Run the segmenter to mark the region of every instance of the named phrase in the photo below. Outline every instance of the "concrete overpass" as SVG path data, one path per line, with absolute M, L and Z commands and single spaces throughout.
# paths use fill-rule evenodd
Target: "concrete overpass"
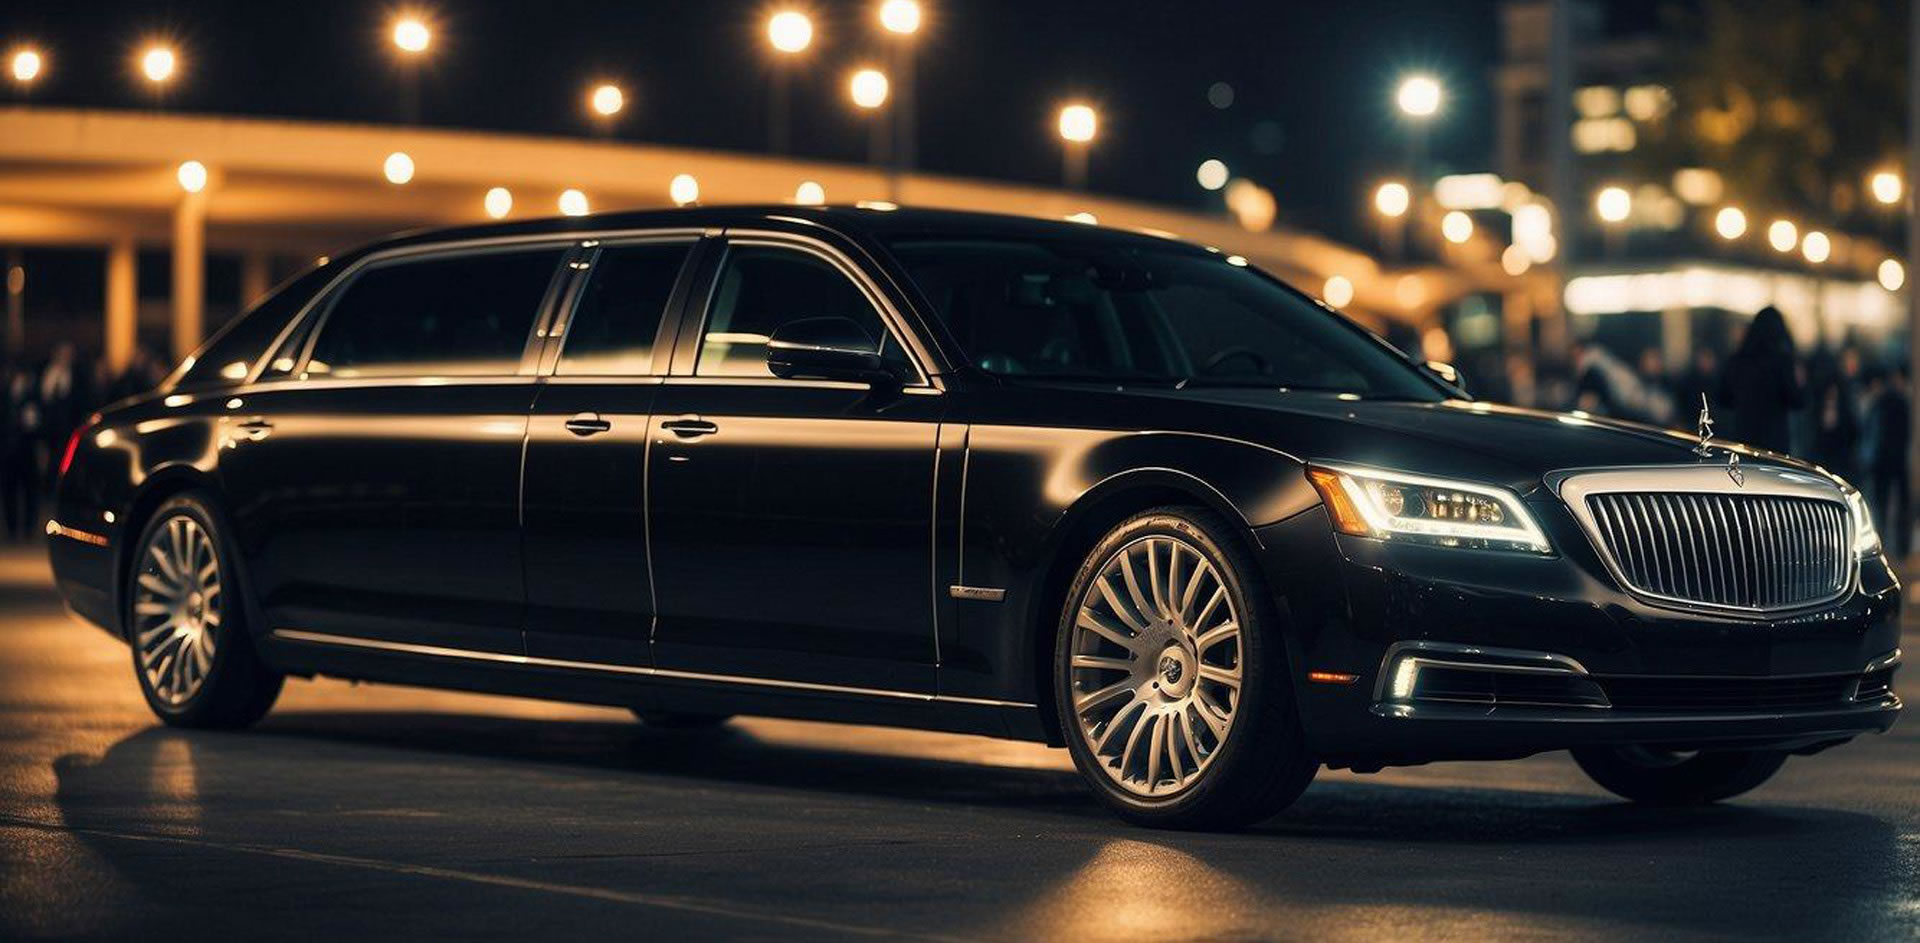
M 1059 217 L 1089 212 L 1102 224 L 1162 230 L 1239 254 L 1315 293 L 1337 274 L 1354 285 L 1353 315 L 1379 329 L 1393 322 L 1421 329 L 1435 323 L 1437 310 L 1471 292 L 1500 292 L 1512 337 L 1526 338 L 1525 319 L 1552 301 L 1551 283 L 1510 278 L 1499 269 L 1495 245 L 1460 246 L 1449 266 L 1392 269 L 1360 250 L 1286 226 L 1251 233 L 1232 218 L 1048 188 L 919 174 L 893 180 L 871 167 L 609 141 L 404 127 L 14 106 L 0 109 L 0 247 L 98 247 L 106 256 L 101 348 L 116 371 L 132 356 L 139 321 L 136 252 L 164 248 L 172 259 L 171 303 L 163 313 L 174 357 L 196 348 L 206 330 L 206 254 L 233 253 L 241 259 L 241 301 L 249 304 L 270 288 L 272 256 L 319 257 L 396 230 L 484 221 L 486 191 L 503 186 L 513 195 L 509 217 L 555 215 L 561 192 L 577 188 L 596 211 L 673 205 L 669 187 L 677 175 L 691 174 L 705 203 L 792 201 L 801 182 L 815 182 L 834 203 L 892 199 L 902 203 Z M 28 346 L 24 278 L 10 272 L 5 349 L 11 354 Z M 382 165 L 394 151 L 411 156 L 415 175 L 403 186 L 387 181 Z M 205 164 L 208 184 L 197 194 L 183 189 L 177 168 L 188 159 Z

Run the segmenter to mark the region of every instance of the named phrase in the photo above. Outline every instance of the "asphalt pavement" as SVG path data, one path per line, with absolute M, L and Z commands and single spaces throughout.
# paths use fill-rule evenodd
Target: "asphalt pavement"
M 291 682 L 273 715 L 249 733 L 176 732 L 156 725 L 136 690 L 126 649 L 62 611 L 36 550 L 0 552 L 0 938 L 568 939 L 1338 940 L 1539 938 L 1920 940 L 1920 722 L 1790 764 L 1773 782 L 1741 800 L 1696 810 L 1641 809 L 1616 801 L 1588 782 L 1563 753 L 1497 764 L 1442 764 L 1365 776 L 1327 772 L 1289 812 L 1245 834 L 1180 834 L 1133 829 L 1108 816 L 1082 788 L 1063 751 L 973 737 L 748 719 L 710 733 L 650 731 L 621 711 L 332 681 Z M 1920 632 L 1909 626 L 1905 650 L 1920 651 Z

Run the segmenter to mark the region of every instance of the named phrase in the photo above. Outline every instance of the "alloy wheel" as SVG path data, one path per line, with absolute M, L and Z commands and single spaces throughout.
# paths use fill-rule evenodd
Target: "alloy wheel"
M 170 707 L 179 707 L 194 697 L 206 683 L 222 636 L 222 573 L 210 533 L 194 518 L 179 514 L 153 530 L 141 552 L 134 590 L 133 617 L 139 666 L 156 698 Z
M 1243 679 L 1241 620 L 1230 591 L 1212 561 L 1195 545 L 1175 536 L 1152 535 L 1127 543 L 1105 560 L 1078 604 L 1069 654 L 1069 690 L 1083 741 L 1107 777 L 1127 794 L 1161 799 L 1184 791 L 1200 779 L 1231 737 Z

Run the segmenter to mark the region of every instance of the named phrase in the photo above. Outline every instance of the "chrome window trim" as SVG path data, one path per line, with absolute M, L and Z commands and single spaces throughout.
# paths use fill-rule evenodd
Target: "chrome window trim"
M 1859 584 L 1859 559 L 1852 559 L 1847 576 L 1836 591 L 1822 598 L 1780 607 L 1759 607 L 1711 603 L 1658 593 L 1637 586 L 1607 546 L 1587 499 L 1593 495 L 1623 493 L 1678 493 L 1788 497 L 1826 501 L 1840 506 L 1847 522 L 1846 544 L 1850 548 L 1858 526 L 1837 483 L 1815 472 L 1757 464 L 1740 464 L 1744 482 L 1736 484 L 1723 463 L 1710 461 L 1700 464 L 1557 470 L 1544 477 L 1549 488 L 1561 498 L 1616 584 L 1630 595 L 1654 605 L 1691 612 L 1756 617 L 1786 616 L 1822 607 L 1851 594 Z
M 468 660 L 520 666 L 601 672 L 646 677 L 773 688 L 821 693 L 897 699 L 917 702 L 1028 709 L 1038 707 L 1032 703 L 796 681 L 571 660 L 408 643 L 282 628 L 269 633 L 276 639 L 292 642 L 373 650 L 390 653 Z
M 263 382 L 296 382 L 302 378 L 295 374 L 263 380 L 266 368 L 285 344 L 312 319 L 322 317 L 321 309 L 329 305 L 344 283 L 369 264 L 415 255 L 483 249 L 551 246 L 555 248 L 577 247 L 602 240 L 647 237 L 685 237 L 695 240 L 711 231 L 702 227 L 665 229 L 634 228 L 585 232 L 547 232 L 445 240 L 375 250 L 345 265 L 300 308 L 267 346 L 263 355 L 239 386 L 253 386 Z M 305 355 L 322 324 L 315 322 L 296 359 L 296 368 L 304 366 Z
M 674 291 L 679 281 L 692 277 L 687 268 L 696 262 L 697 250 L 704 235 L 698 230 L 677 230 L 627 235 L 598 236 L 582 240 L 578 246 L 585 254 L 574 261 L 560 296 L 554 302 L 551 322 L 537 327 L 535 340 L 553 348 L 550 359 L 543 348 L 536 374 L 549 379 L 582 379 L 604 383 L 665 377 L 671 364 L 671 342 L 664 348 L 657 346 L 651 351 L 649 368 L 646 373 L 562 374 L 558 370 L 566 354 L 566 343 L 580 300 L 591 283 L 602 254 L 609 250 L 648 245 L 682 245 L 687 251 L 674 278 L 676 285 L 669 285 L 668 299 L 662 310 L 660 325 L 665 325 L 678 313 L 671 309 Z M 656 326 L 656 342 L 660 332 Z
M 726 253 L 736 246 L 762 246 L 805 252 L 826 261 L 854 283 L 878 313 L 883 327 L 904 352 L 916 375 L 914 381 L 902 385 L 905 390 L 920 388 L 941 389 L 939 378 L 926 367 L 935 361 L 900 309 L 868 271 L 838 248 L 821 238 L 776 230 L 730 227 L 722 230 L 722 254 L 698 311 L 690 322 L 695 331 L 693 362 L 687 366 L 687 377 L 697 377 L 700 344 L 727 261 Z M 775 378 L 733 377 L 728 379 L 774 379 L 780 384 L 805 381 L 779 381 Z

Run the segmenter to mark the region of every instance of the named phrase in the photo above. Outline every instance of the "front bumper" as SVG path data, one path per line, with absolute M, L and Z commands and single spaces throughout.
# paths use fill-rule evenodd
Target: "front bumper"
M 1867 560 L 1848 595 L 1818 609 L 1767 619 L 1708 615 L 1651 606 L 1617 589 L 1580 533 L 1551 533 L 1561 552 L 1551 557 L 1456 550 L 1336 535 L 1319 509 L 1259 531 L 1268 578 L 1282 599 L 1301 715 L 1309 746 L 1332 764 L 1361 767 L 1455 759 L 1504 758 L 1595 744 L 1657 744 L 1677 749 L 1771 749 L 1809 751 L 1892 726 L 1902 706 L 1890 683 L 1896 663 L 1880 664 L 1899 649 L 1900 584 L 1882 559 Z M 1493 662 L 1565 669 L 1588 680 L 1544 696 L 1537 677 L 1489 691 L 1465 673 L 1433 692 L 1394 691 L 1397 656 L 1421 648 L 1443 653 L 1494 652 Z M 1856 700 L 1856 680 L 1884 667 L 1888 689 Z

